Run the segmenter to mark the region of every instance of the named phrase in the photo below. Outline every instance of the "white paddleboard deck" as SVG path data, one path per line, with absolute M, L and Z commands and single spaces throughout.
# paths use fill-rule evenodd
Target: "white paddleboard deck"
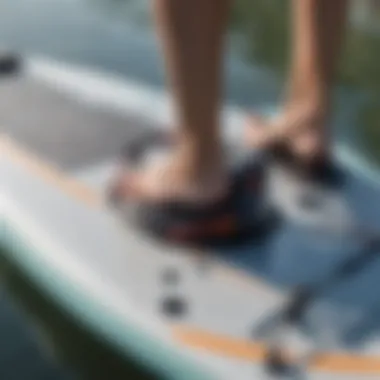
M 95 86 L 93 77 L 90 97 L 83 97 L 84 84 L 76 93 L 64 86 L 80 72 L 63 70 L 67 76 L 60 76 L 55 65 L 56 82 L 42 74 L 32 65 L 23 77 L 0 83 L 1 105 L 1 206 L 5 220 L 2 238 L 15 249 L 13 259 L 35 278 L 43 288 L 79 318 L 122 349 L 130 351 L 167 377 L 175 379 L 240 379 L 267 378 L 262 369 L 263 345 L 251 339 L 254 327 L 285 301 L 292 284 L 321 280 L 328 270 L 353 251 L 356 243 L 348 239 L 335 239 L 316 232 L 315 223 L 328 224 L 339 211 L 312 218 L 290 212 L 288 221 L 262 246 L 247 246 L 215 253 L 205 261 L 200 253 L 161 245 L 121 222 L 107 210 L 102 198 L 104 189 L 115 169 L 116 156 L 125 141 L 151 125 L 137 107 L 131 116 L 100 106 L 104 87 Z M 325 298 L 312 305 L 308 317 L 315 331 L 329 331 L 328 348 L 310 367 L 308 379 L 374 379 L 380 377 L 380 299 L 377 291 L 380 275 L 380 259 L 354 277 L 341 284 Z M 352 172 L 342 195 L 358 221 L 380 227 L 380 186 Z M 163 300 L 180 299 L 184 304 L 183 312 L 171 315 L 163 312 Z M 290 348 L 297 350 L 307 345 L 307 338 L 294 335 Z M 179 278 L 167 278 L 168 271 Z M 347 214 L 338 214 L 343 220 Z

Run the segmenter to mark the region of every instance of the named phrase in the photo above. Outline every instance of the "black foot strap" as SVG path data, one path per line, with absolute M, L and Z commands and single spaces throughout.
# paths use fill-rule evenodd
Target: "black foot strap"
M 254 235 L 262 226 L 262 220 L 258 216 L 258 210 L 261 206 L 263 171 L 260 165 L 247 161 L 247 163 L 231 171 L 231 187 L 223 198 L 208 204 L 188 203 L 175 201 L 156 203 L 141 202 L 133 208 L 135 212 L 127 211 L 124 217 L 131 219 L 141 228 L 151 234 L 166 241 L 178 242 L 191 245 L 208 244 L 229 242 Z M 125 164 L 130 166 L 139 165 L 144 158 L 155 149 L 169 148 L 175 141 L 168 136 L 158 133 L 150 133 L 132 141 L 124 148 L 123 159 Z M 111 188 L 110 196 L 112 203 L 118 208 L 119 200 Z
M 311 162 L 307 164 L 302 163 L 292 152 L 290 148 L 284 143 L 279 143 L 274 145 L 273 145 L 269 151 L 271 157 L 274 162 L 285 167 L 303 179 L 319 184 L 331 187 L 339 187 L 343 185 L 344 181 L 344 174 L 337 166 L 330 157 L 320 157 L 316 158 Z

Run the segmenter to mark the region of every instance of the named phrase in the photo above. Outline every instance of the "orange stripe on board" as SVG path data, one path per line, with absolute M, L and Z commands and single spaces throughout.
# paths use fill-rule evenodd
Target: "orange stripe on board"
M 0 151 L 13 161 L 22 165 L 34 174 L 59 188 L 72 197 L 90 206 L 100 206 L 102 202 L 100 196 L 95 192 L 84 184 L 66 175 L 58 168 L 49 163 L 47 163 L 32 153 L 24 149 L 7 137 L 1 136 L 0 139 Z
M 208 351 L 209 353 L 230 358 L 251 361 L 257 364 L 264 360 L 266 351 L 265 345 L 260 343 L 231 337 L 187 326 L 172 326 L 172 334 L 177 341 L 191 348 Z M 372 375 L 380 375 L 380 357 L 348 354 L 326 353 L 322 353 L 312 359 L 308 369 L 336 373 L 352 373 Z M 291 351 L 284 354 L 291 358 Z
M 309 367 L 314 370 L 338 373 L 353 373 L 371 375 L 380 375 L 380 357 L 372 356 L 363 356 L 351 354 L 326 353 L 322 353 L 319 355 L 314 360 Z
M 261 362 L 265 356 L 265 346 L 261 344 L 229 337 L 209 332 L 204 330 L 183 326 L 173 326 L 172 331 L 174 338 L 181 343 L 193 348 L 205 350 L 217 355 L 225 356 L 236 359 L 249 360 L 247 361 Z

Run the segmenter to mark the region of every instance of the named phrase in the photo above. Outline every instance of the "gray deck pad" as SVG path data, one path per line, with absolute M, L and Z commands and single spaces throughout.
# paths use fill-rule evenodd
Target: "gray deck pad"
M 259 322 L 271 315 L 271 311 L 284 302 L 289 291 L 295 284 L 321 281 L 328 272 L 357 249 L 357 241 L 347 235 L 333 237 L 315 227 L 334 225 L 353 217 L 355 221 L 380 228 L 380 187 L 353 170 L 347 170 L 348 180 L 343 191 L 330 197 L 333 203 L 325 207 L 326 212 L 310 218 L 302 214 L 287 214 L 286 222 L 269 239 L 258 246 L 255 242 L 206 254 L 209 260 L 199 260 L 200 254 L 173 247 L 167 247 L 149 239 L 139 231 L 115 218 L 102 203 L 102 194 L 115 169 L 117 154 L 126 141 L 154 125 L 137 112 L 131 115 L 102 107 L 95 101 L 79 102 L 78 97 L 27 72 L 21 78 L 0 82 L 0 94 L 3 100 L 0 111 L 2 145 L 5 155 L 0 164 L 5 215 L 14 227 L 28 234 L 36 246 L 52 247 L 51 257 L 44 255 L 45 268 L 60 268 L 60 273 L 73 283 L 76 271 L 70 271 L 70 263 L 86 273 L 87 285 L 97 283 L 98 301 L 106 313 L 128 313 L 134 324 L 143 326 L 152 336 L 165 342 L 175 351 L 199 364 L 199 368 L 207 368 L 219 378 L 249 379 L 260 373 L 261 349 L 259 343 L 251 341 L 252 331 Z M 327 334 L 326 350 L 333 353 L 314 366 L 309 375 L 311 379 L 348 379 L 375 378 L 379 376 L 380 346 L 380 298 L 377 291 L 380 277 L 380 260 L 376 260 L 359 274 L 341 284 L 312 305 L 306 316 L 314 334 Z M 173 319 L 162 313 L 162 300 L 175 296 L 186 302 L 187 310 L 180 318 Z M 162 274 L 174 268 L 179 277 L 178 285 L 167 285 Z M 273 199 L 281 203 L 287 184 L 283 181 L 281 188 L 274 186 Z M 296 349 L 307 344 L 307 336 L 294 336 L 292 344 Z M 340 213 L 342 201 L 348 206 L 349 213 Z

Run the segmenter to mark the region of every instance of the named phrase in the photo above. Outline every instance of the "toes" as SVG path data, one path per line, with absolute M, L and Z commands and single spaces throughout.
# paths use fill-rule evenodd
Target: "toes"
M 115 180 L 113 184 L 110 186 L 109 197 L 111 201 L 115 205 L 130 201 L 134 201 L 142 198 L 143 194 L 140 177 L 137 173 L 129 172 L 130 173 L 125 173 Z
M 267 124 L 267 122 L 265 118 L 260 115 L 256 114 L 252 114 L 248 116 L 246 126 L 247 129 L 250 130 L 253 128 L 262 128 L 266 126 Z
M 269 132 L 270 126 L 267 120 L 263 117 L 255 114 L 249 116 L 246 122 L 246 126 L 244 129 L 243 136 L 244 140 L 250 147 L 259 149 L 264 148 L 268 145 L 270 136 Z

